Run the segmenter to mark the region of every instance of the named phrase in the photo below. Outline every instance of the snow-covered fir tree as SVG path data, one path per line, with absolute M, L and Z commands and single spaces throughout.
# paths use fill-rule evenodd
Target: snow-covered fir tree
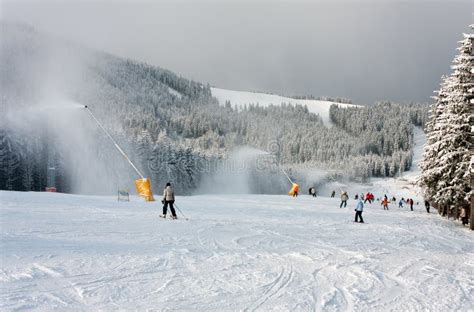
M 426 126 L 427 136 L 427 142 L 421 165 L 422 172 L 420 183 L 424 188 L 426 197 L 439 206 L 440 213 L 457 217 L 461 207 L 469 208 L 472 191 L 470 181 L 472 168 L 470 163 L 473 155 L 473 142 L 472 131 L 474 124 L 474 118 L 472 108 L 474 96 L 473 66 L 474 62 L 473 49 L 474 34 L 465 34 L 464 39 L 460 42 L 459 53 L 454 59 L 452 67 L 453 71 L 450 76 L 444 78 L 431 111 L 431 119 Z

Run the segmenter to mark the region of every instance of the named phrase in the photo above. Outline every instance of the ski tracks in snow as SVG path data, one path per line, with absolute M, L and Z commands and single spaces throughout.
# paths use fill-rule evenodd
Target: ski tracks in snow
M 67 196 L 55 197 L 52 206 L 48 195 L 28 193 L 1 207 L 2 265 L 0 272 L 0 308 L 6 311 L 22 309 L 47 310 L 131 310 L 256 311 L 360 311 L 473 310 L 474 270 L 472 234 L 434 216 L 397 210 L 388 212 L 368 206 L 364 216 L 370 223 L 363 225 L 352 223 L 353 213 L 351 209 L 338 209 L 338 200 L 326 198 L 310 199 L 305 197 L 294 199 L 282 196 L 214 196 L 181 198 L 180 205 L 192 217 L 192 221 L 159 219 L 156 207 L 149 204 L 118 204 L 111 199 Z M 201 202 L 210 203 L 203 208 Z

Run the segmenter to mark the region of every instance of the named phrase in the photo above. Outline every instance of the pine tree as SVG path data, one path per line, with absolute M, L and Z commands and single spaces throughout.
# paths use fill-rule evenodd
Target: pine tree
M 472 155 L 473 144 L 472 139 L 472 128 L 474 124 L 474 119 L 471 109 L 474 100 L 473 66 L 474 60 L 472 47 L 474 36 L 466 33 L 458 49 L 460 53 L 455 58 L 452 66 L 453 72 L 449 77 L 444 79 L 434 105 L 430 122 L 427 125 L 428 138 L 423 161 L 421 165 L 422 173 L 420 181 L 425 190 L 425 196 L 444 208 L 446 208 L 449 216 L 457 217 L 461 207 L 469 207 L 469 202 L 472 191 L 470 184 L 470 175 L 472 170 L 470 162 Z M 473 221 L 471 217 L 471 228 Z
M 420 179 L 420 183 L 424 189 L 425 197 L 430 200 L 438 202 L 435 197 L 439 189 L 438 184 L 442 175 L 440 168 L 440 159 L 438 156 L 446 146 L 440 143 L 446 127 L 446 116 L 445 112 L 448 104 L 447 99 L 449 86 L 451 85 L 449 81 L 451 77 L 444 77 L 439 91 L 436 91 L 437 95 L 434 98 L 436 102 L 432 106 L 430 111 L 431 115 L 429 120 L 426 125 L 425 132 L 427 136 L 427 141 L 424 150 L 423 159 L 420 165 L 422 172 Z

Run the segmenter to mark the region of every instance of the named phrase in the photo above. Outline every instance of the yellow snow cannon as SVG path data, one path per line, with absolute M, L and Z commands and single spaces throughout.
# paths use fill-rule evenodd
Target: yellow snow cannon
M 154 199 L 151 187 L 151 180 L 147 178 L 143 178 L 135 180 L 135 185 L 138 195 L 142 197 L 147 201 L 150 202 L 154 201 Z
M 292 186 L 291 190 L 288 193 L 289 197 L 290 196 L 296 197 L 298 195 L 299 189 L 299 185 L 295 183 L 293 183 Z
M 150 179 L 144 177 L 144 176 L 135 165 L 132 161 L 114 139 L 102 124 L 95 116 L 87 105 L 82 106 L 85 108 L 92 118 L 103 131 L 106 135 L 111 141 L 119 152 L 123 156 L 138 175 L 140 179 L 135 180 L 135 185 L 138 195 L 142 197 L 149 202 L 154 201 L 153 195 L 151 187 L 151 183 Z

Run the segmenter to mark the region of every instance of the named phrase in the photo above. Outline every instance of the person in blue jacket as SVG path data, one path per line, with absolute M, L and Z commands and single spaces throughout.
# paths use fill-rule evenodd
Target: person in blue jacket
M 359 200 L 356 207 L 355 212 L 356 210 L 355 218 L 355 222 L 358 222 L 359 217 L 360 219 L 360 223 L 364 223 L 362 216 L 362 215 L 364 204 L 362 200 L 363 199 L 359 199 Z

